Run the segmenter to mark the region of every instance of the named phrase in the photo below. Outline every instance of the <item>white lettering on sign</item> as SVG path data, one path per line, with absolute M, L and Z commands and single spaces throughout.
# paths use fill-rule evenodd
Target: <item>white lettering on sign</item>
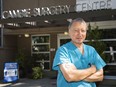
M 4 70 L 4 76 L 6 77 L 13 76 L 17 76 L 18 74 L 18 70 L 16 69 L 7 69 L 9 70 Z
M 27 17 L 38 16 L 53 15 L 64 14 L 69 13 L 70 9 L 70 5 L 63 5 L 59 6 L 61 5 L 57 6 L 45 7 L 30 9 L 29 7 L 29 9 L 25 9 L 15 10 L 3 11 L 2 16 L 3 19 L 12 18 L 18 18 Z
M 17 67 L 17 63 L 6 63 L 5 65 L 5 69 L 16 69 Z
M 114 0 L 77 0 L 76 3 L 76 10 L 77 12 L 82 11 L 96 10 L 100 9 L 98 10 L 105 9 L 112 9 L 113 7 L 112 8 L 113 4 L 112 2 L 114 2 Z
M 31 8 L 27 9 L 21 9 L 15 10 L 3 11 L 2 13 L 2 17 L 3 19 L 14 18 L 30 17 L 42 16 L 51 15 L 56 15 L 69 13 L 71 8 L 72 8 L 71 5 L 59 5 L 57 6 L 44 7 L 38 8 L 29 9 Z M 116 9 L 116 4 L 115 6 L 116 0 L 76 0 L 76 4 L 73 9 L 74 10 L 77 12 L 85 11 L 94 10 L 109 9 Z

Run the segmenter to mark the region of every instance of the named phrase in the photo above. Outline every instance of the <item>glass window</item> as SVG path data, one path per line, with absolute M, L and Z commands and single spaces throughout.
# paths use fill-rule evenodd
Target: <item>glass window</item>
M 112 39 L 116 38 L 116 29 L 102 29 L 104 30 L 99 30 L 101 31 L 103 36 L 102 35 L 101 39 Z
M 60 46 L 72 40 L 70 39 L 60 39 Z
M 1 28 L 0 31 L 0 48 L 1 46 L 1 41 L 2 43 L 1 38 Z
M 0 47 L 4 46 L 3 45 L 3 30 L 4 29 L 0 28 Z
M 32 38 L 32 55 L 35 59 L 35 60 L 40 67 L 42 67 L 42 69 L 47 70 L 51 69 L 50 68 L 50 35 L 44 34 L 46 35 L 33 35 Z

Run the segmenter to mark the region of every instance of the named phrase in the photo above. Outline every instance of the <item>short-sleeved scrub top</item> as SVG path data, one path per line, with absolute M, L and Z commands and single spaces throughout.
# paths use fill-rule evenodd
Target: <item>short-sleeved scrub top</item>
M 96 84 L 94 82 L 78 81 L 74 82 L 70 82 L 66 81 L 66 80 L 63 75 L 59 67 L 60 64 L 67 63 L 73 63 L 76 67 L 78 69 L 85 69 L 91 66 L 88 65 L 90 64 L 94 64 L 96 66 L 97 70 L 99 70 L 103 68 L 106 64 L 100 56 L 93 47 L 85 44 L 83 44 L 84 50 L 84 54 L 82 54 L 79 50 L 72 42 L 69 42 L 65 44 L 60 47 L 59 47 L 57 51 L 53 62 L 53 67 L 52 65 L 53 70 L 58 70 L 57 83 L 57 87 L 96 87 Z

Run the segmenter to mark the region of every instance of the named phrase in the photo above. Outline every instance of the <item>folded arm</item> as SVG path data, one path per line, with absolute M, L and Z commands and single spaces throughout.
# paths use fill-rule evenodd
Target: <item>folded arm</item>
M 103 79 L 103 69 L 98 70 L 96 73 L 95 73 L 91 75 L 84 79 L 84 81 L 91 82 L 95 82 L 104 80 Z
M 68 82 L 75 81 L 79 81 L 84 79 L 96 72 L 96 68 L 93 64 L 90 68 L 85 69 L 81 69 L 81 70 L 76 68 L 74 64 L 70 63 L 63 63 L 65 64 L 61 64 L 59 65 L 61 72 L 62 72 L 64 77 Z

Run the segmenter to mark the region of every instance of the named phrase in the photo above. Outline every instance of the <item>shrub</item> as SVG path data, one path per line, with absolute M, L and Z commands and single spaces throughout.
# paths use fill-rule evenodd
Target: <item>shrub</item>
M 41 68 L 39 67 L 36 67 L 32 68 L 32 79 L 39 79 L 43 77 L 43 72 Z

